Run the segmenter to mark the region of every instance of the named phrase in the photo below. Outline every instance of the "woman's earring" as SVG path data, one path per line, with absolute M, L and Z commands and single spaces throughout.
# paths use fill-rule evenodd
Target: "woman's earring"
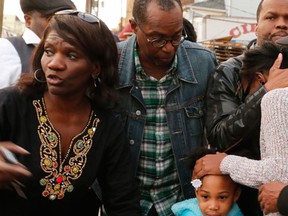
M 46 81 L 43 70 L 42 69 L 39 69 L 35 70 L 34 74 L 34 78 L 37 82 L 42 83 L 46 83 Z M 40 78 L 37 77 L 37 73 L 38 75 L 40 71 L 40 77 L 39 75 Z M 44 79 L 40 79 L 43 78 L 44 77 Z
M 96 89 L 97 87 L 97 78 L 93 80 L 94 86 Z
M 101 81 L 100 77 L 98 77 L 93 80 L 94 86 L 96 89 L 97 87 L 97 83 L 100 84 L 101 82 Z

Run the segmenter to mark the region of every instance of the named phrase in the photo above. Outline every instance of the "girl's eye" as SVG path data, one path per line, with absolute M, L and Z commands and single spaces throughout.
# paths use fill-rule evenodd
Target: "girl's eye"
M 209 199 L 208 198 L 208 197 L 209 196 L 205 195 L 200 196 L 205 200 Z
M 227 196 L 220 196 L 219 198 L 220 200 L 224 200 L 227 199 Z

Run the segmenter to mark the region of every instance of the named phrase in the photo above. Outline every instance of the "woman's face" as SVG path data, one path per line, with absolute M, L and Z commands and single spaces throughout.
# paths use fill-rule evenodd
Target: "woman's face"
M 92 77 L 95 78 L 99 75 L 99 65 L 91 62 L 85 54 L 78 48 L 64 41 L 55 31 L 51 31 L 48 35 L 45 41 L 44 46 L 44 51 L 43 55 L 41 59 L 41 65 L 47 81 L 48 91 L 49 92 L 56 95 L 64 95 L 65 97 L 69 95 L 81 94 L 81 95 L 86 93 L 86 89 L 91 85 L 92 81 Z
M 203 215 L 204 216 L 226 216 L 230 210 L 233 204 L 238 198 L 240 194 L 240 189 L 236 190 L 236 184 L 231 180 L 229 176 L 219 175 L 208 175 L 203 177 L 202 182 L 202 186 L 197 190 L 196 195 L 199 202 L 199 206 Z

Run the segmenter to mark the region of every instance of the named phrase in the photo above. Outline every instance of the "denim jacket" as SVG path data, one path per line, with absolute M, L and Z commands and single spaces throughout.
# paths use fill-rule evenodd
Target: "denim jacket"
M 167 115 L 168 126 L 170 131 L 172 146 L 182 190 L 186 199 L 194 196 L 194 192 L 191 183 L 191 178 L 192 172 L 185 167 L 184 159 L 193 147 L 202 145 L 204 125 L 203 118 L 203 114 L 204 97 L 206 90 L 207 83 L 210 73 L 214 71 L 216 66 L 216 59 L 213 53 L 205 48 L 195 43 L 185 41 L 178 47 L 177 54 L 177 78 L 173 80 L 171 85 L 168 89 L 166 95 L 165 108 Z M 141 91 L 135 79 L 134 46 L 136 36 L 133 35 L 125 41 L 118 43 L 119 55 L 119 73 L 120 73 L 118 90 L 120 94 L 120 103 L 115 112 L 121 116 L 126 129 L 132 153 L 134 167 L 133 172 L 136 174 L 140 152 L 140 147 L 143 135 L 146 116 L 146 110 Z

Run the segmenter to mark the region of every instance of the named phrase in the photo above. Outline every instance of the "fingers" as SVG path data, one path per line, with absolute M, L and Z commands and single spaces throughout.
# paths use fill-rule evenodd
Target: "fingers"
M 277 58 L 272 66 L 270 70 L 272 70 L 279 69 L 281 65 L 283 58 L 282 52 L 281 54 L 280 52 Z
M 197 160 L 195 165 L 193 171 L 192 179 L 196 179 L 196 178 L 200 179 L 204 176 L 210 173 L 208 172 L 207 167 L 207 163 L 206 158 L 207 160 L 207 155 Z
M 201 158 L 196 161 L 193 172 L 193 179 L 197 178 L 201 178 L 206 175 L 209 174 L 222 174 L 220 170 L 220 164 L 223 159 L 226 155 L 225 153 L 220 153 L 216 154 L 208 154 Z
M 11 142 L 7 141 L 1 141 L 0 144 L 0 150 L 1 148 L 0 155 L 0 183 L 6 182 L 10 182 L 16 179 L 20 179 L 24 177 L 28 177 L 32 175 L 23 164 L 19 163 L 13 153 L 22 154 L 29 154 L 29 152 L 21 147 Z
M 20 154 L 31 154 L 28 151 L 21 147 L 9 141 L 3 141 L 5 142 L 0 142 L 0 146 L 2 146 L 15 153 Z
M 205 175 L 203 168 L 203 162 L 204 162 L 203 158 L 201 158 L 197 160 L 195 165 L 193 171 L 192 179 L 201 178 Z
M 200 159 L 196 161 L 193 171 L 192 176 L 192 180 L 198 178 L 198 173 L 201 169 L 201 165 L 199 166 L 200 161 L 198 161 L 202 159 Z
M 263 185 L 261 185 L 258 190 L 258 193 L 259 197 L 260 197 L 263 191 Z
M 259 187 L 258 200 L 261 208 L 265 215 L 269 213 L 276 212 L 278 211 L 277 207 L 278 193 L 277 193 L 271 188 L 265 184 L 264 184 Z M 274 183 L 272 182 L 270 183 L 267 184 L 269 185 L 273 185 Z
M 22 165 L 23 166 L 16 164 L 10 164 L 0 160 L 0 183 L 10 182 L 16 179 L 21 179 L 24 177 L 28 177 L 32 176 L 31 172 L 30 172 Z
M 3 167 L 7 170 L 6 171 L 10 173 L 10 175 L 17 179 L 18 177 L 22 176 L 26 176 L 28 177 L 32 175 L 30 171 L 29 171 L 23 166 L 10 164 L 6 163 L 6 168 L 5 166 Z

